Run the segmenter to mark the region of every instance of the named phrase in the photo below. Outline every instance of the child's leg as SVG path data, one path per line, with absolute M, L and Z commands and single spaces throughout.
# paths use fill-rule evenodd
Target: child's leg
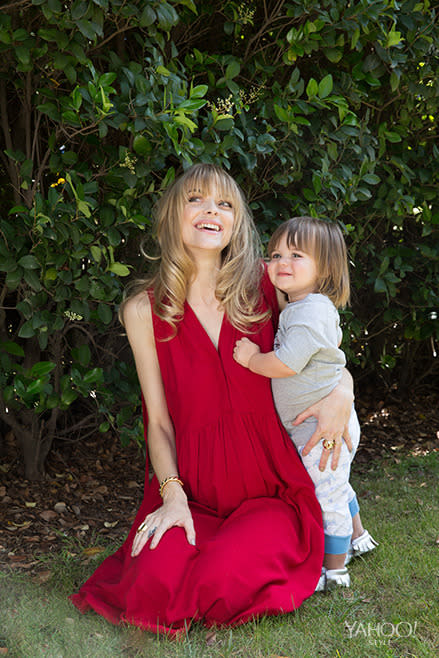
M 315 423 L 303 423 L 291 435 L 302 458 L 303 463 L 315 485 L 315 492 L 322 509 L 325 538 L 325 549 L 324 566 L 330 570 L 343 568 L 347 551 L 349 547 L 352 533 L 352 520 L 349 508 L 349 500 L 352 489 L 349 484 L 349 479 L 351 456 L 345 444 L 343 444 L 337 469 L 333 472 L 329 463 L 323 473 L 318 468 L 323 447 L 321 443 L 314 447 L 306 457 L 302 457 L 301 453 L 306 441 L 305 435 L 310 436 L 315 427 Z

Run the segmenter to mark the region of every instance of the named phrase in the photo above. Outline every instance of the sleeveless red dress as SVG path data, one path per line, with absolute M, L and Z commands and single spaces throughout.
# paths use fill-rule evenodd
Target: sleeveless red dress
M 189 545 L 183 528 L 172 528 L 164 535 L 156 549 L 150 551 L 148 543 L 138 557 L 132 558 L 130 554 L 134 534 L 145 516 L 161 504 L 156 476 L 149 482 L 147 465 L 144 499 L 124 545 L 103 563 L 71 599 L 82 613 L 91 608 L 113 623 L 129 623 L 150 631 L 177 634 L 185 631 L 192 621 L 202 620 L 205 625 L 237 625 L 255 617 L 294 611 L 313 593 L 320 574 L 323 556 L 323 533 L 320 507 L 314 494 L 314 487 L 275 411 L 269 379 L 255 374 L 233 361 L 233 350 L 236 340 L 245 335 L 234 328 L 224 316 L 217 350 L 190 306 L 186 303 L 184 316 L 173 339 L 164 342 L 159 339 L 169 335 L 169 326 L 152 314 L 156 345 L 168 406 L 175 430 L 178 465 L 193 516 L 196 534 L 196 546 Z M 269 321 L 248 337 L 258 343 L 264 352 L 272 349 L 274 332 L 273 323 Z M 262 304 L 271 306 L 277 320 L 277 304 L 273 288 L 264 274 Z

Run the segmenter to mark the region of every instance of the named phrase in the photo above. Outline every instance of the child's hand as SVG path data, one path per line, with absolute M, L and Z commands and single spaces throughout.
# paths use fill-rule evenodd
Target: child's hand
M 242 338 L 236 342 L 233 354 L 235 360 L 241 365 L 248 368 L 251 357 L 256 354 L 260 353 L 260 347 L 256 344 L 251 341 L 247 338 Z

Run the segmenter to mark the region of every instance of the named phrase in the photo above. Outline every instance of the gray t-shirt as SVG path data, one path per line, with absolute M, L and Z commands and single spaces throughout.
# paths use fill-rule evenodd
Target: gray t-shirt
M 272 389 L 276 408 L 285 427 L 290 432 L 292 428 L 292 422 L 298 414 L 331 392 L 340 380 L 342 371 L 346 361 L 343 351 L 338 348 L 342 335 L 339 323 L 339 313 L 329 298 L 321 294 L 310 294 L 305 298 L 297 302 L 289 303 L 280 315 L 279 325 L 274 344 L 275 354 L 282 362 L 298 374 L 290 377 L 272 379 Z

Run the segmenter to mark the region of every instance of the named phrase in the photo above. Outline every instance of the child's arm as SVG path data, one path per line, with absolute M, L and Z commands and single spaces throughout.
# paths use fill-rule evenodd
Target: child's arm
M 243 338 L 236 342 L 233 355 L 235 360 L 241 365 L 248 368 L 253 372 L 271 378 L 282 378 L 292 376 L 297 373 L 287 366 L 276 356 L 274 351 L 267 353 L 261 353 L 258 345 L 246 338 Z

